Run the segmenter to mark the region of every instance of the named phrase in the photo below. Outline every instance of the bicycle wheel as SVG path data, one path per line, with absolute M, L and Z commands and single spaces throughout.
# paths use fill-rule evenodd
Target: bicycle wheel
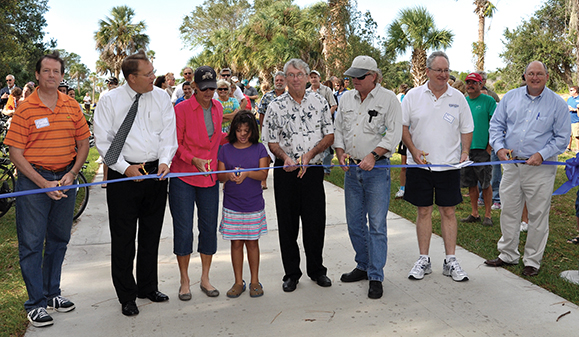
M 0 165 L 0 194 L 11 193 L 15 191 L 15 186 L 16 182 L 11 168 L 7 166 Z M 15 199 L 13 196 L 9 198 L 4 198 L 0 199 L 0 218 L 7 213 L 14 203 Z
M 89 197 L 89 187 L 87 186 L 77 188 L 76 195 L 76 199 L 74 213 L 73 220 L 76 220 L 83 213 L 87 206 Z M 83 184 L 87 183 L 86 177 L 80 171 L 77 180 L 77 184 Z

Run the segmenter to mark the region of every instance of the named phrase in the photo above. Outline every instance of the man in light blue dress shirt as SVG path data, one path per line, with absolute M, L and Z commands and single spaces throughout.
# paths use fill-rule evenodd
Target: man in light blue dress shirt
M 527 66 L 524 76 L 528 85 L 509 91 L 501 100 L 490 122 L 490 142 L 500 160 L 516 159 L 525 160 L 524 164 L 505 164 L 500 190 L 502 209 L 500 220 L 502 235 L 497 245 L 500 254 L 497 259 L 484 261 L 486 264 L 493 267 L 518 264 L 520 256 L 518 249 L 520 220 L 524 204 L 527 203 L 529 214 L 529 223 L 528 234 L 523 257 L 524 268 L 522 274 L 526 276 L 534 276 L 538 274 L 549 232 L 549 214 L 551 203 L 551 197 L 557 169 L 555 165 L 540 165 L 545 161 L 556 161 L 558 155 L 565 151 L 571 131 L 569 115 L 567 105 L 563 99 L 545 86 L 549 78 L 547 69 L 542 62 L 534 61 Z

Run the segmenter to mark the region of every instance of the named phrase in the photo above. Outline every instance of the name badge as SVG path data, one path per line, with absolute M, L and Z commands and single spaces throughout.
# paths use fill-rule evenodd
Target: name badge
M 35 121 L 36 128 L 38 129 L 49 126 L 50 125 L 48 119 L 49 118 L 45 118 L 47 117 L 36 120 Z
M 445 113 L 444 117 L 442 118 L 446 121 L 451 124 L 452 124 L 455 118 L 455 117 L 448 113 Z

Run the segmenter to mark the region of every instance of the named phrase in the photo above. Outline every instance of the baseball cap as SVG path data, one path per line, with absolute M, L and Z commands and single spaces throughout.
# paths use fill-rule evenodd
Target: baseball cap
M 319 76 L 317 77 L 321 77 L 320 73 L 316 70 L 311 70 L 310 72 L 310 76 L 311 74 L 315 74 Z
M 343 75 L 354 77 L 354 78 L 364 76 L 368 71 L 372 71 L 379 72 L 376 61 L 372 57 L 364 55 L 360 55 L 353 60 L 352 65 Z
M 245 80 L 242 80 L 242 84 L 244 85 L 248 85 L 249 81 L 247 79 L 243 79 Z
M 202 90 L 209 88 L 210 89 L 217 89 L 216 78 L 216 73 L 212 67 L 206 66 L 201 66 L 196 69 L 194 75 L 194 81 L 199 89 Z
M 482 82 L 483 80 L 481 75 L 473 72 L 474 73 L 471 73 L 465 78 L 465 82 L 469 80 L 471 80 L 477 82 Z
M 239 81 L 237 76 L 232 76 L 231 79 L 234 83 L 238 83 Z

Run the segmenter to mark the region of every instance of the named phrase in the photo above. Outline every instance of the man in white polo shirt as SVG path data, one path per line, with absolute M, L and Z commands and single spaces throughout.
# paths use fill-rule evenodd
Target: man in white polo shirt
M 474 128 L 471 112 L 463 94 L 447 84 L 449 76 L 449 61 L 445 52 L 437 51 L 429 56 L 426 63 L 429 82 L 408 92 L 402 102 L 403 132 L 402 139 L 408 149 L 408 164 L 454 164 L 467 161 Z M 429 255 L 430 240 L 432 232 L 433 195 L 441 216 L 441 229 L 446 251 L 446 258 L 443 264 L 443 275 L 450 276 L 456 281 L 468 281 L 467 273 L 463 271 L 455 257 L 457 230 L 457 222 L 455 214 L 455 206 L 462 202 L 460 187 L 460 170 L 452 167 L 407 168 L 407 178 L 404 199 L 418 208 L 416 225 L 420 257 L 408 275 L 409 279 L 420 280 L 427 274 L 432 273 Z

